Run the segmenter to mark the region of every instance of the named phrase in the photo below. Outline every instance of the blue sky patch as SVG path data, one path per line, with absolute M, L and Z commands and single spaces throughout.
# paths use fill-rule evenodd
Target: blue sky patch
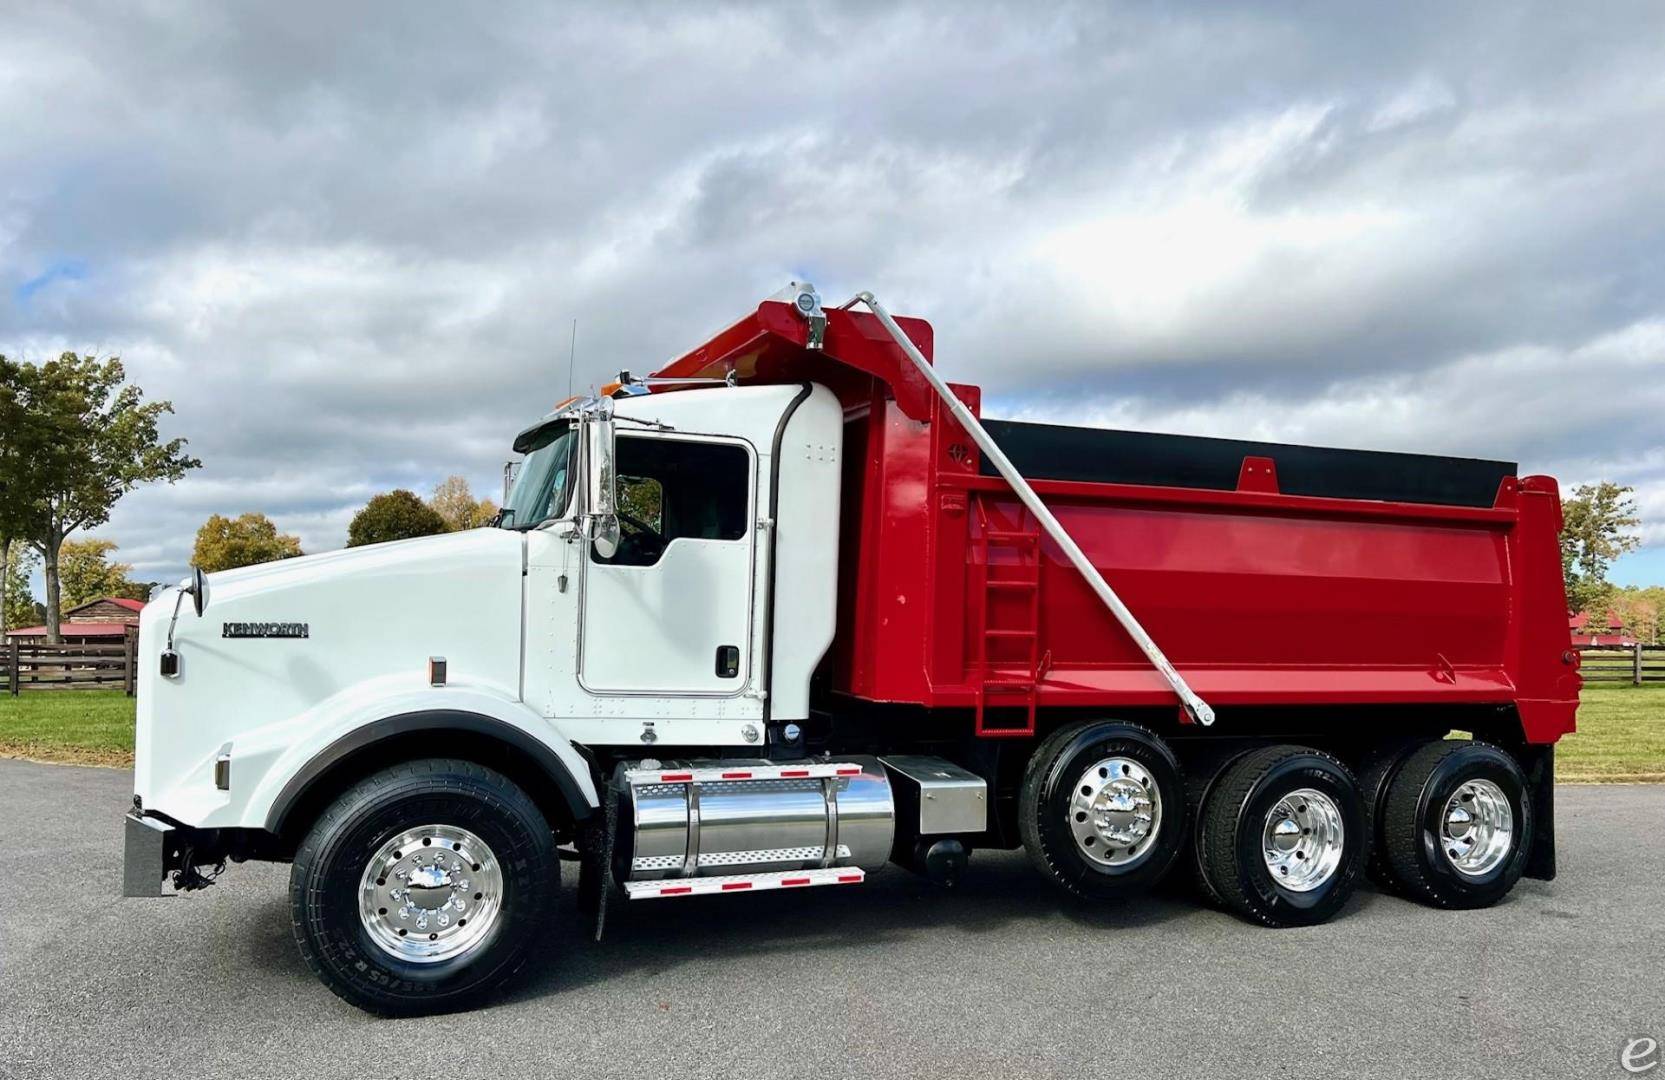
M 20 307 L 27 307 L 36 294 L 56 283 L 80 281 L 86 277 L 86 263 L 79 259 L 65 259 L 53 262 L 42 272 L 16 286 L 13 291 L 14 302 Z

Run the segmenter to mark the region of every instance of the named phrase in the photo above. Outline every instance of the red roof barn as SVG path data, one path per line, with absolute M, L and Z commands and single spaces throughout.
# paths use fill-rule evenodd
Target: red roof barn
M 71 644 L 119 643 L 131 630 L 135 633 L 144 601 L 118 597 L 106 597 L 81 604 L 64 612 L 60 628 L 64 643 Z M 45 642 L 48 628 L 42 625 L 15 629 L 7 632 L 7 639 L 25 642 Z
M 1569 628 L 1574 644 L 1582 646 L 1633 646 L 1636 642 L 1635 636 L 1624 631 L 1621 621 L 1615 613 L 1608 611 L 1604 625 L 1598 620 L 1593 620 L 1583 612 L 1569 617 Z

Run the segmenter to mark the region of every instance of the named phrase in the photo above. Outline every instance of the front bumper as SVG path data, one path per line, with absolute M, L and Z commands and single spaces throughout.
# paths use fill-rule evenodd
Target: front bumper
M 235 830 L 188 827 L 160 814 L 145 811 L 136 805 L 125 817 L 123 881 L 123 897 L 154 897 L 163 895 L 164 885 L 171 879 L 173 890 L 187 892 L 204 888 L 213 883 L 229 859 L 274 858 L 278 850 L 264 833 L 257 836 Z M 206 876 L 198 867 L 209 867 Z
M 192 891 L 208 886 L 224 867 L 228 855 L 225 830 L 190 828 L 136 808 L 127 813 L 125 820 L 123 897 L 154 897 L 163 895 L 163 886 L 171 878 L 175 891 Z M 206 865 L 213 868 L 207 877 L 198 872 L 197 867 Z

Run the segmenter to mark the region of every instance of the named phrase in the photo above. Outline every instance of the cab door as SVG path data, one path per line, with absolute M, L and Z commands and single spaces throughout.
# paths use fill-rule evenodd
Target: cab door
M 755 546 L 756 454 L 744 440 L 659 433 L 619 431 L 616 446 L 617 498 L 621 540 L 614 554 L 604 559 L 586 544 L 579 656 L 579 684 L 593 695 L 728 696 L 743 693 L 750 681 Z

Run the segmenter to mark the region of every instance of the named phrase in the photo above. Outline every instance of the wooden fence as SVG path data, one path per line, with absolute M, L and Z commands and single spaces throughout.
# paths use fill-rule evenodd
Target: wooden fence
M 86 688 L 120 689 L 131 697 L 136 687 L 137 637 L 130 632 L 123 641 L 106 644 L 70 644 L 56 645 L 10 641 L 0 651 L 0 686 L 14 696 L 25 690 L 55 690 Z
M 136 689 L 137 636 L 131 633 L 120 643 L 88 645 L 52 645 L 12 641 L 0 648 L 0 688 L 15 696 L 25 689 L 118 688 L 130 696 Z M 1636 645 L 1632 646 L 1577 646 L 1581 659 L 1581 672 L 1586 682 L 1642 684 L 1652 682 L 1665 682 L 1665 645 Z
M 1619 682 L 1641 685 L 1646 682 L 1665 682 L 1665 645 L 1637 645 L 1626 646 L 1578 646 L 1581 659 L 1581 673 L 1586 682 Z

